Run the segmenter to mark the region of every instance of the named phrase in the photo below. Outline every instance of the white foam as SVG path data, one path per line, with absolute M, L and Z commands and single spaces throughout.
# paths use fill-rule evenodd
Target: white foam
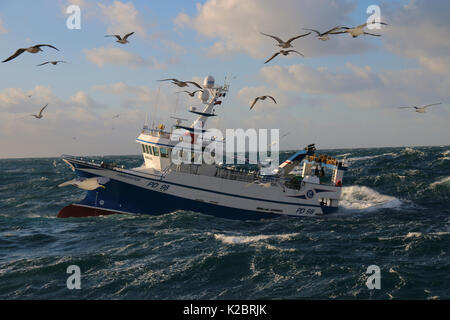
M 424 156 L 425 154 L 424 152 L 408 147 L 406 148 L 402 151 L 400 152 L 403 154 L 409 154 L 407 155 L 417 154 L 421 156 Z
M 337 155 L 336 158 L 345 158 L 349 156 L 350 155 L 352 154 L 350 153 L 344 153 L 346 154 Z
M 438 185 L 446 184 L 450 182 L 450 176 L 446 176 L 448 177 L 442 178 L 442 179 L 435 182 L 431 184 L 430 185 L 431 188 L 435 188 Z
M 402 239 L 402 240 L 418 238 L 425 238 L 430 239 L 446 235 L 450 235 L 450 232 L 442 231 L 440 232 L 423 233 L 419 232 L 409 232 L 405 235 L 401 235 L 389 237 L 380 237 L 377 239 L 382 240 L 389 240 Z M 409 247 L 405 248 L 408 249 L 408 248 Z
M 232 236 L 221 234 L 214 234 L 215 239 L 220 241 L 224 243 L 225 244 L 249 244 L 258 242 L 270 239 L 283 240 L 288 240 L 299 235 L 298 233 L 293 233 L 295 234 L 290 234 L 268 235 L 245 236 Z
M 379 193 L 374 190 L 364 186 L 352 186 L 348 187 L 344 187 L 342 191 L 340 206 L 346 209 L 366 209 L 395 208 L 401 206 L 401 201 L 397 198 L 385 195 Z
M 346 160 L 352 162 L 365 160 L 369 160 L 381 157 L 388 156 L 392 156 L 394 157 L 398 154 L 394 153 L 384 153 L 384 154 L 368 156 L 359 157 L 349 158 Z

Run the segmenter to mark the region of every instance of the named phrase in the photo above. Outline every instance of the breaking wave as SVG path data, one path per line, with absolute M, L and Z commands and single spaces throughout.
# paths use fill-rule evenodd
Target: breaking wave
M 291 234 L 268 235 L 245 236 L 233 236 L 222 234 L 214 234 L 215 239 L 220 241 L 225 244 L 247 244 L 254 243 L 266 240 L 272 240 L 285 241 L 294 238 L 300 234 L 296 233 L 293 233 Z
M 441 179 L 437 181 L 430 184 L 430 187 L 433 188 L 434 188 L 439 185 L 446 185 L 450 183 L 450 176 L 448 176 L 446 177 Z
M 388 208 L 397 208 L 401 206 L 402 202 L 398 199 L 394 197 L 381 194 L 370 188 L 363 186 L 351 186 L 349 187 L 344 187 L 342 191 L 340 206 L 346 209 L 360 210 Z

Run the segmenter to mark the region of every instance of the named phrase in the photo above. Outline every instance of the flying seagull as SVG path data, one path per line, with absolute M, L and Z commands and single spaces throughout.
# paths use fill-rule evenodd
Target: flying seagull
M 253 102 L 250 108 L 250 110 L 252 110 L 256 103 L 260 100 L 266 100 L 264 99 L 268 98 L 272 99 L 275 104 L 277 104 L 276 100 L 271 96 L 259 96 L 261 97 L 256 97 Z
M 105 177 L 97 177 L 89 178 L 79 177 L 72 180 L 63 183 L 57 186 L 60 187 L 71 186 L 75 186 L 81 189 L 91 191 L 100 188 L 106 189 L 107 188 L 103 185 L 110 181 L 110 179 Z
M 115 119 L 120 117 L 120 114 L 116 114 L 118 115 L 114 115 L 112 119 Z
M 279 42 L 278 46 L 285 49 L 290 48 L 292 47 L 291 42 L 299 38 L 307 36 L 312 33 L 311 32 L 298 36 L 292 38 L 287 41 L 286 42 L 275 36 L 274 36 L 267 34 L 261 32 L 261 34 L 272 38 Z
M 128 38 L 129 37 L 135 33 L 133 32 L 132 32 L 128 34 L 123 37 L 123 38 L 119 35 L 105 35 L 105 37 L 115 37 L 119 40 L 115 41 L 122 44 L 126 44 L 129 43 Z
M 11 60 L 12 60 L 20 55 L 25 52 L 28 52 L 34 54 L 44 50 L 40 49 L 44 46 L 52 48 L 58 51 L 60 50 L 51 45 L 44 44 L 40 44 L 27 48 L 21 48 L 17 50 L 14 54 L 2 62 L 3 63 L 7 62 Z
M 350 28 L 348 27 L 342 27 L 343 31 L 335 32 L 332 34 L 337 34 L 346 33 L 350 34 L 353 38 L 356 38 L 361 35 L 368 35 L 380 37 L 381 35 L 369 33 L 370 32 L 365 32 L 364 29 L 367 25 L 368 27 L 368 23 L 366 23 L 355 27 Z M 389 25 L 385 23 L 383 23 L 385 22 L 380 22 L 380 24 L 385 25 Z M 375 24 L 375 22 L 372 23 Z
M 34 116 L 36 119 L 40 119 L 43 118 L 43 114 L 42 114 L 44 110 L 48 105 L 47 103 L 40 111 L 38 114 L 32 115 L 30 116 Z
M 176 93 L 180 93 L 184 92 L 188 94 L 189 96 L 194 97 L 197 92 L 200 92 L 204 90 L 197 90 L 193 92 L 191 92 L 184 90 L 186 91 L 181 91 Z
M 264 64 L 266 64 L 272 60 L 273 59 L 280 54 L 283 54 L 285 56 L 289 55 L 292 52 L 294 52 L 304 57 L 305 56 L 301 53 L 295 50 L 282 50 L 274 54 L 271 58 L 267 60 Z
M 49 62 L 45 62 L 38 65 L 36 66 L 42 66 L 48 64 L 57 65 L 59 63 L 69 63 L 65 61 L 47 61 Z
M 411 108 L 415 109 L 415 112 L 420 113 L 426 113 L 426 108 L 433 106 L 441 105 L 443 103 L 434 103 L 436 104 L 431 104 L 420 107 L 415 106 L 411 107 L 402 107 L 399 109 L 406 109 Z
M 172 78 L 173 79 L 169 79 L 157 80 L 160 81 L 172 81 L 172 83 L 180 87 L 186 87 L 190 84 L 192 84 L 199 88 L 199 89 L 203 89 L 200 85 L 195 82 L 191 81 L 182 81 Z
M 330 39 L 329 35 L 332 34 L 337 34 L 333 32 L 336 32 L 342 29 L 340 26 L 337 26 L 327 31 L 322 33 L 316 30 L 312 29 L 303 29 L 306 30 L 311 31 L 316 33 L 317 35 L 317 39 L 324 41 L 326 41 Z

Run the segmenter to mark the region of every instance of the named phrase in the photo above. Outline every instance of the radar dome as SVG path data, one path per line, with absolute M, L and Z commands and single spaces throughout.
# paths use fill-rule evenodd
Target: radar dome
M 209 76 L 204 79 L 204 81 L 203 86 L 207 88 L 213 88 L 215 84 L 215 80 L 213 76 Z

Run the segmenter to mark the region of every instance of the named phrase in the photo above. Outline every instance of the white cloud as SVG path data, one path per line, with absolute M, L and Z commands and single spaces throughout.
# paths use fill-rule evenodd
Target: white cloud
M 125 3 L 118 1 L 114 1 L 111 5 L 107 5 L 100 3 L 97 4 L 101 10 L 101 17 L 108 24 L 107 31 L 111 34 L 126 34 L 130 32 L 135 32 L 137 36 L 145 37 L 146 35 L 144 24 L 142 19 L 140 16 L 138 11 L 135 7 L 131 2 Z
M 31 90 L 26 90 L 15 88 L 7 88 L 0 91 L 0 140 L 2 147 L 1 158 L 15 156 L 25 157 L 36 156 L 58 156 L 64 153 L 69 154 L 113 154 L 122 153 L 137 154 L 139 149 L 133 143 L 139 128 L 143 123 L 143 111 L 135 109 L 130 109 L 125 112 L 107 109 L 105 105 L 99 103 L 84 91 L 77 92 L 67 99 L 58 98 L 49 87 L 37 86 Z M 29 116 L 39 111 L 47 102 L 48 106 L 44 112 L 44 118 L 39 120 Z M 121 113 L 120 119 L 113 120 L 113 114 Z M 31 94 L 31 99 L 27 96 Z
M 185 27 L 191 27 L 204 37 L 216 41 L 209 49 L 209 54 L 215 56 L 225 56 L 236 53 L 245 53 L 255 58 L 262 59 L 274 52 L 276 43 L 273 39 L 263 36 L 259 32 L 269 33 L 287 39 L 303 32 L 303 28 L 309 28 L 327 30 L 332 27 L 350 22 L 350 15 L 356 7 L 356 1 L 351 0 L 339 1 L 317 0 L 287 0 L 283 1 L 263 0 L 248 0 L 244 1 L 238 0 L 208 0 L 203 5 L 197 4 L 197 14 L 192 18 L 182 11 L 173 21 L 178 28 Z M 294 42 L 295 47 L 307 56 L 355 54 L 366 51 L 370 46 L 362 39 L 355 40 L 345 36 L 338 36 L 325 43 L 310 36 Z M 364 16 L 364 21 L 368 18 Z
M 128 109 L 147 107 L 150 108 L 157 108 L 163 112 L 171 110 L 176 103 L 177 96 L 173 93 L 168 93 L 161 89 L 156 89 L 144 86 L 133 86 L 120 82 L 106 85 L 100 85 L 94 86 L 95 90 L 101 91 L 106 93 L 118 95 L 123 97 L 122 106 Z
M 0 20 L 0 34 L 5 33 L 7 33 L 8 32 L 4 26 L 3 27 L 3 22 L 1 17 Z
M 123 66 L 128 66 L 132 68 L 145 67 L 156 69 L 165 69 L 167 65 L 159 63 L 155 57 L 144 58 L 140 56 L 124 50 L 119 48 L 111 47 L 106 48 L 100 47 L 102 48 L 85 49 L 84 52 L 89 61 L 95 64 L 101 68 L 107 64 Z
M 347 62 L 344 74 L 333 72 L 326 68 L 314 68 L 300 64 L 283 67 L 279 66 L 265 67 L 261 69 L 260 76 L 263 81 L 287 92 L 312 95 L 321 100 L 323 106 L 331 102 L 334 105 L 340 103 L 351 107 L 382 108 L 394 108 L 402 106 L 432 103 L 434 101 L 445 101 L 448 97 L 448 78 L 431 74 L 423 69 L 419 69 L 374 72 L 369 66 L 359 67 Z
M 395 9 L 388 13 L 389 22 L 393 25 L 385 35 L 385 42 L 387 49 L 404 57 L 415 59 L 433 73 L 442 74 L 450 76 L 450 39 L 449 35 L 450 25 L 450 21 L 448 13 L 450 12 L 450 2 L 446 1 L 437 1 L 411 0 L 408 4 Z

